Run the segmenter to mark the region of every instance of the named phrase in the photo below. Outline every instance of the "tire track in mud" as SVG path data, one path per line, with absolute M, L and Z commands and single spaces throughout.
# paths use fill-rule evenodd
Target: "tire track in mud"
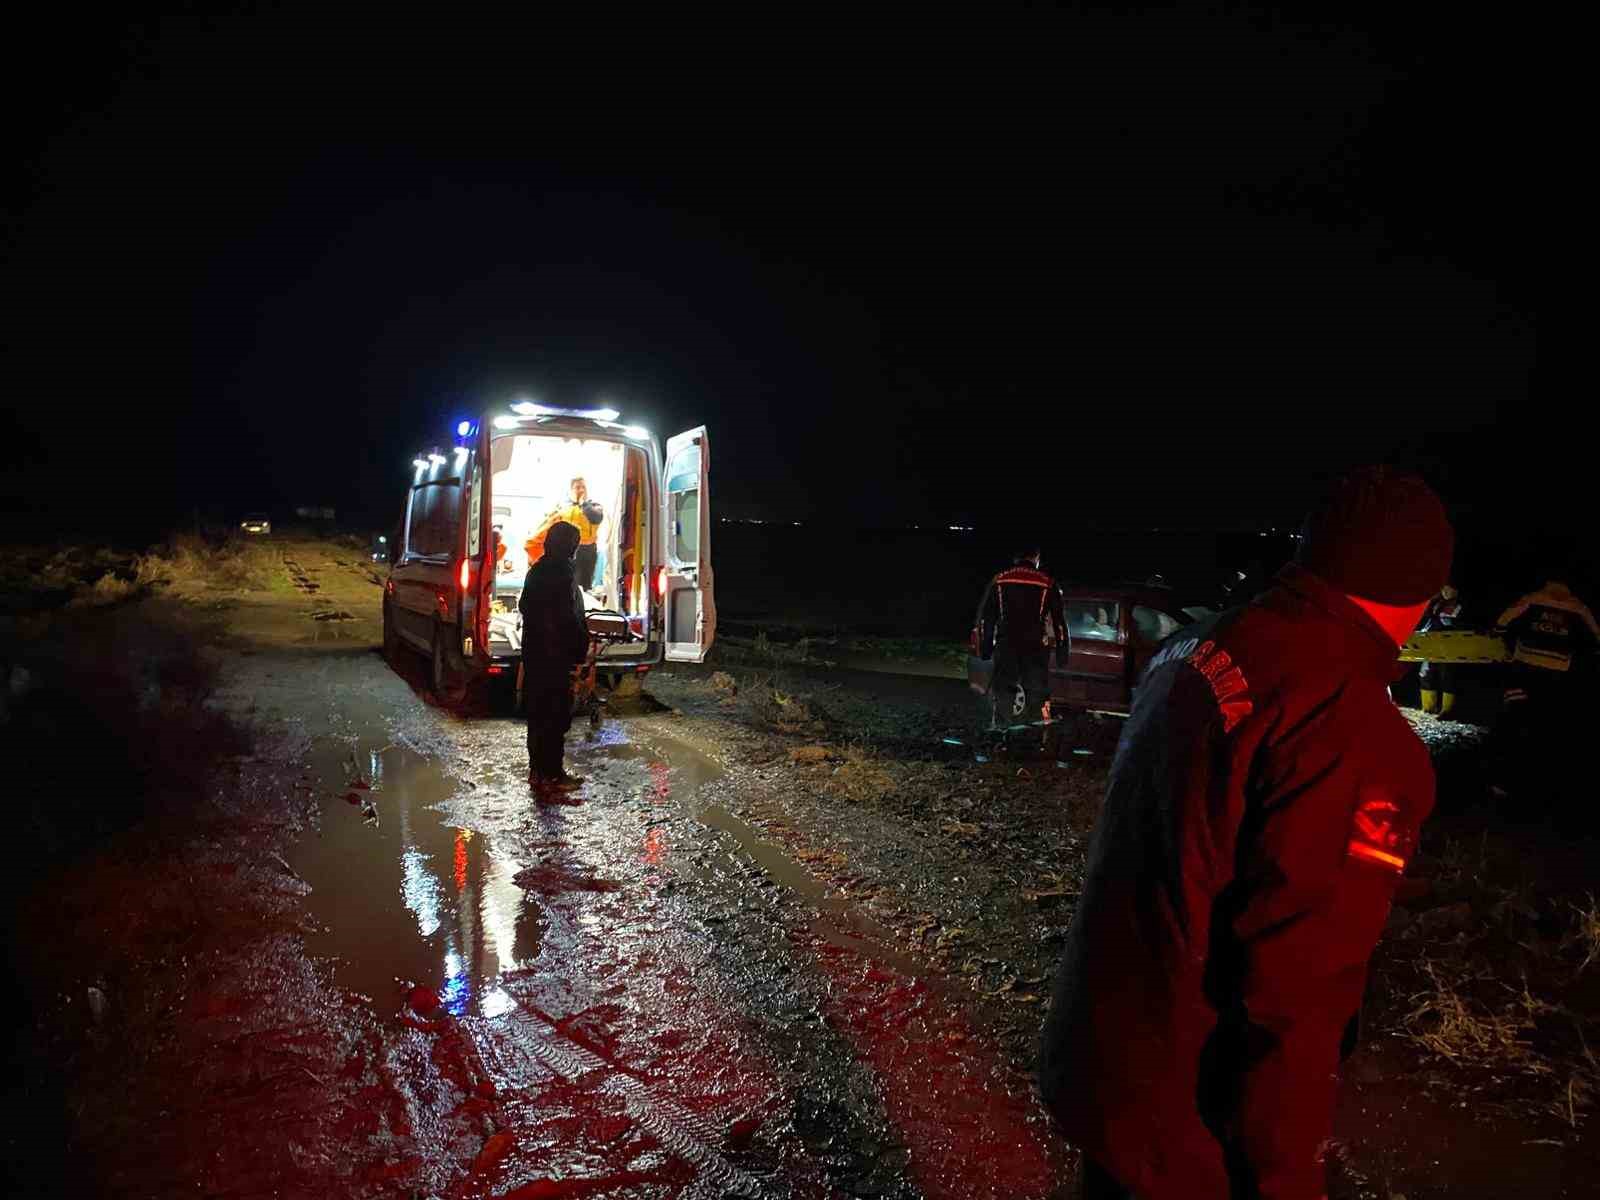
M 576 805 L 538 806 L 507 780 L 518 752 L 504 724 L 483 722 L 450 729 L 451 759 L 474 765 L 478 779 L 444 806 L 450 824 L 472 827 L 516 863 L 515 877 L 541 908 L 542 931 L 537 952 L 485 986 L 500 996 L 495 1015 L 462 1019 L 496 1095 L 494 1123 L 511 1149 L 463 1183 L 456 1196 L 878 1196 L 904 1198 L 1049 1197 L 1068 1176 L 1067 1159 L 1023 1077 L 970 1021 L 958 996 L 887 946 L 874 945 L 869 927 L 803 886 L 799 863 L 776 864 L 777 846 L 752 846 L 755 831 L 715 809 L 730 780 L 705 789 L 707 766 L 651 722 L 570 748 L 591 779 Z

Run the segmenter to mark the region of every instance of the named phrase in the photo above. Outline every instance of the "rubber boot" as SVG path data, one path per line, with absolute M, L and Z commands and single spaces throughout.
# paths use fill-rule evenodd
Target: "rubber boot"
M 1433 714 L 1439 710 L 1440 692 L 1430 689 L 1421 689 L 1420 693 L 1422 712 Z
M 1452 719 L 1451 716 L 1456 700 L 1456 695 L 1451 692 L 1447 691 L 1442 693 L 1440 713 L 1441 718 Z

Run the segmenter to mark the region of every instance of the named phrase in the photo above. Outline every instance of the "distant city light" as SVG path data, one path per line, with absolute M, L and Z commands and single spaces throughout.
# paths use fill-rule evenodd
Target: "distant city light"
M 948 526 L 950 531 L 966 532 L 971 531 L 974 527 L 956 524 L 952 524 Z

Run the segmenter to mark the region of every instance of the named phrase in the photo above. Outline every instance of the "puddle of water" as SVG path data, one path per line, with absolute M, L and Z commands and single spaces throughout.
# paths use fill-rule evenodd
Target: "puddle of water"
M 449 824 L 431 807 L 453 795 L 459 786 L 432 762 L 400 746 L 358 750 L 359 780 L 370 786 L 337 788 L 324 807 L 320 833 L 304 837 L 289 856 L 290 865 L 314 888 L 305 904 L 325 932 L 307 937 L 308 952 L 335 959 L 334 982 L 383 1002 L 396 993 L 397 978 L 433 987 L 452 1014 L 493 1013 L 496 979 L 536 955 L 541 928 L 537 901 L 514 881 L 523 864 L 496 854 L 488 838 Z M 318 765 L 320 778 L 336 781 L 358 769 L 330 751 Z

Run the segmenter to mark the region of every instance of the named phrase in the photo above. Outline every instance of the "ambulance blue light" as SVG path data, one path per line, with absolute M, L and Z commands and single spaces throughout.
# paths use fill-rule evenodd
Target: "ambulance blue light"
M 459 437 L 465 437 L 469 435 L 472 427 L 470 420 L 461 420 L 456 427 L 456 432 Z

